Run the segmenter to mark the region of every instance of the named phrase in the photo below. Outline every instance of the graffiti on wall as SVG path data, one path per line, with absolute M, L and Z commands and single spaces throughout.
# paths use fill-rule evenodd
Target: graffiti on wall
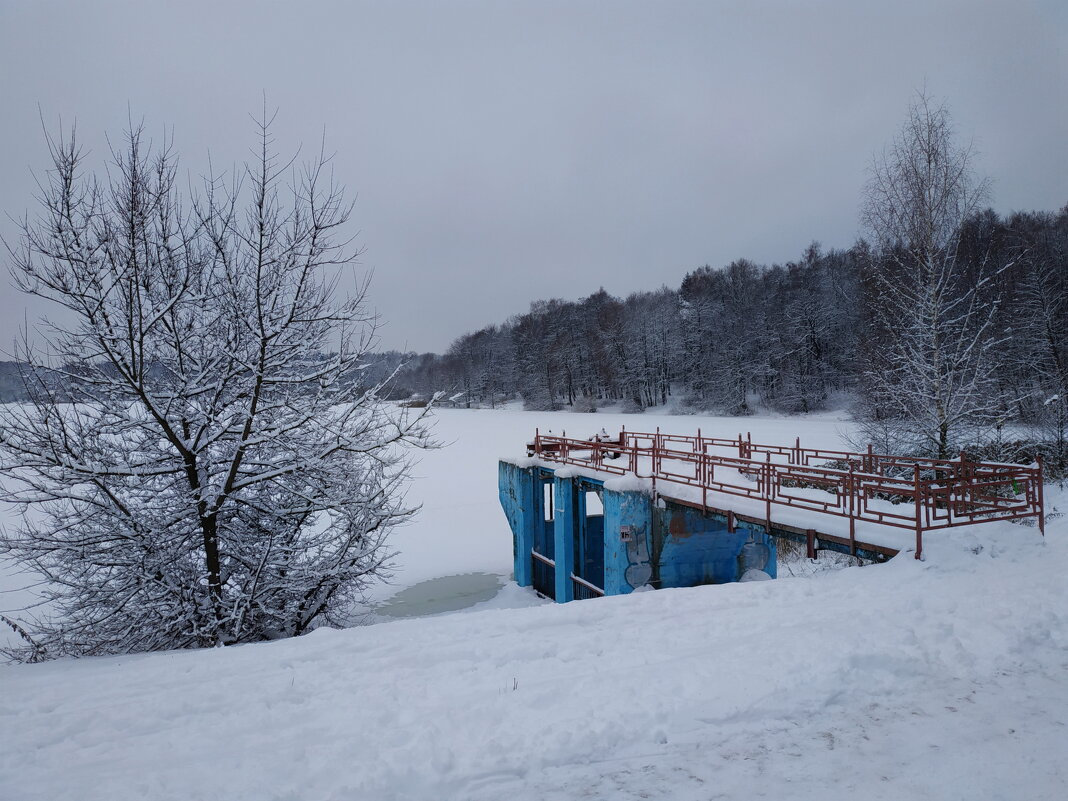
M 645 531 L 639 527 L 626 543 L 626 549 L 628 560 L 628 566 L 625 571 L 624 578 L 631 587 L 636 588 L 647 585 L 652 575 L 652 563 L 649 549 L 648 538 Z

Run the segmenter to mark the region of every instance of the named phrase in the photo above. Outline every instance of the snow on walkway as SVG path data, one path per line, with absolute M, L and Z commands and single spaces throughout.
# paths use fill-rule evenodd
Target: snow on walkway
M 317 633 L 296 640 L 233 648 L 0 667 L 0 799 L 299 801 L 421 799 L 837 799 L 1062 799 L 1068 796 L 1068 525 L 1062 516 L 1051 522 L 1044 541 L 1033 528 L 1001 523 L 931 538 L 925 563 L 903 554 L 886 565 L 851 568 L 807 578 L 661 591 L 568 604 L 480 611 Z M 447 537 L 472 560 L 450 552 L 437 575 L 488 566 L 508 570 L 496 543 L 507 527 L 479 506 L 474 518 L 449 513 L 448 487 L 478 486 L 472 501 L 495 500 L 495 462 L 459 476 L 431 473 L 424 520 L 404 532 L 403 546 L 426 545 L 430 555 L 407 555 L 404 576 L 424 579 Z M 479 412 L 496 454 L 509 449 L 500 438 L 516 422 Z M 1064 491 L 1050 493 L 1049 510 L 1068 506 Z M 492 539 L 492 554 L 478 553 Z

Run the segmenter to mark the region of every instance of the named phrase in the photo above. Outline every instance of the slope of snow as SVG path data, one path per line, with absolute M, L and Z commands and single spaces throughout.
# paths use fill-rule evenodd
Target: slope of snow
M 1050 521 L 1045 540 L 1032 528 L 1001 523 L 929 538 L 925 563 L 904 554 L 885 565 L 843 569 L 807 578 L 787 578 L 516 609 L 496 608 L 313 634 L 300 639 L 246 647 L 0 667 L 0 799 L 225 799 L 229 801 L 352 799 L 606 799 L 663 798 L 1063 799 L 1068 793 L 1068 527 L 1063 516 Z M 399 533 L 399 585 L 467 570 L 508 573 L 511 557 L 507 526 L 496 504 L 496 455 L 515 454 L 542 414 L 443 413 L 441 436 L 462 435 L 455 447 L 426 455 L 422 466 L 428 478 L 414 489 L 427 504 L 420 522 Z M 812 444 L 836 444 L 833 421 L 808 422 Z M 1048 509 L 1068 507 L 1064 491 L 1049 491 Z M 695 418 L 670 418 L 678 431 L 693 430 Z M 786 439 L 763 431 L 766 442 Z

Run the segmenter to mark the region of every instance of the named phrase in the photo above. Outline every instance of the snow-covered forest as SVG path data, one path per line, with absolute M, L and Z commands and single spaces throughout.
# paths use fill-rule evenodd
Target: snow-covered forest
M 760 407 L 787 413 L 808 412 L 841 406 L 867 392 L 866 378 L 882 367 L 874 360 L 887 333 L 875 313 L 885 298 L 875 276 L 886 266 L 863 240 L 848 249 L 823 249 L 814 242 L 792 263 L 761 266 L 743 258 L 722 267 L 702 266 L 688 273 L 681 284 L 619 298 L 603 291 L 579 300 L 535 300 L 529 312 L 458 338 L 444 355 L 416 354 L 398 380 L 404 389 L 421 394 L 443 389 L 462 393 L 460 403 L 488 407 L 521 397 L 527 409 L 590 409 L 619 402 L 632 411 L 670 404 L 681 410 L 710 410 L 744 415 Z M 992 309 L 994 320 L 986 335 L 993 345 L 986 354 L 995 377 L 993 395 L 999 421 L 1054 425 L 1063 418 L 1068 377 L 1068 209 L 1051 212 L 1022 212 L 1003 217 L 988 209 L 969 217 L 961 231 L 957 263 L 963 281 L 974 284 L 987 277 L 981 301 Z

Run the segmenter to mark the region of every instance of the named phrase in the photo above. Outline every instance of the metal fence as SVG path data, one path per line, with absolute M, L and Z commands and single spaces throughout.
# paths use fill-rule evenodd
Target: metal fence
M 869 451 L 862 453 L 801 447 L 799 438 L 792 447 L 753 443 L 750 436 L 729 439 L 665 434 L 657 432 L 621 432 L 616 440 L 583 440 L 537 433 L 527 452 L 547 461 L 568 464 L 615 475 L 633 475 L 651 479 L 655 490 L 658 481 L 700 488 L 702 507 L 708 507 L 709 492 L 755 500 L 765 504 L 765 517 L 770 527 L 772 507 L 776 505 L 847 518 L 850 523 L 850 541 L 855 541 L 856 522 L 868 522 L 915 531 L 917 559 L 922 555 L 922 536 L 925 531 L 992 521 L 1037 518 L 1038 528 L 1044 535 L 1042 461 L 1031 466 L 969 461 L 965 456 L 952 460 L 890 456 Z M 661 494 L 670 498 L 670 488 L 661 487 Z

